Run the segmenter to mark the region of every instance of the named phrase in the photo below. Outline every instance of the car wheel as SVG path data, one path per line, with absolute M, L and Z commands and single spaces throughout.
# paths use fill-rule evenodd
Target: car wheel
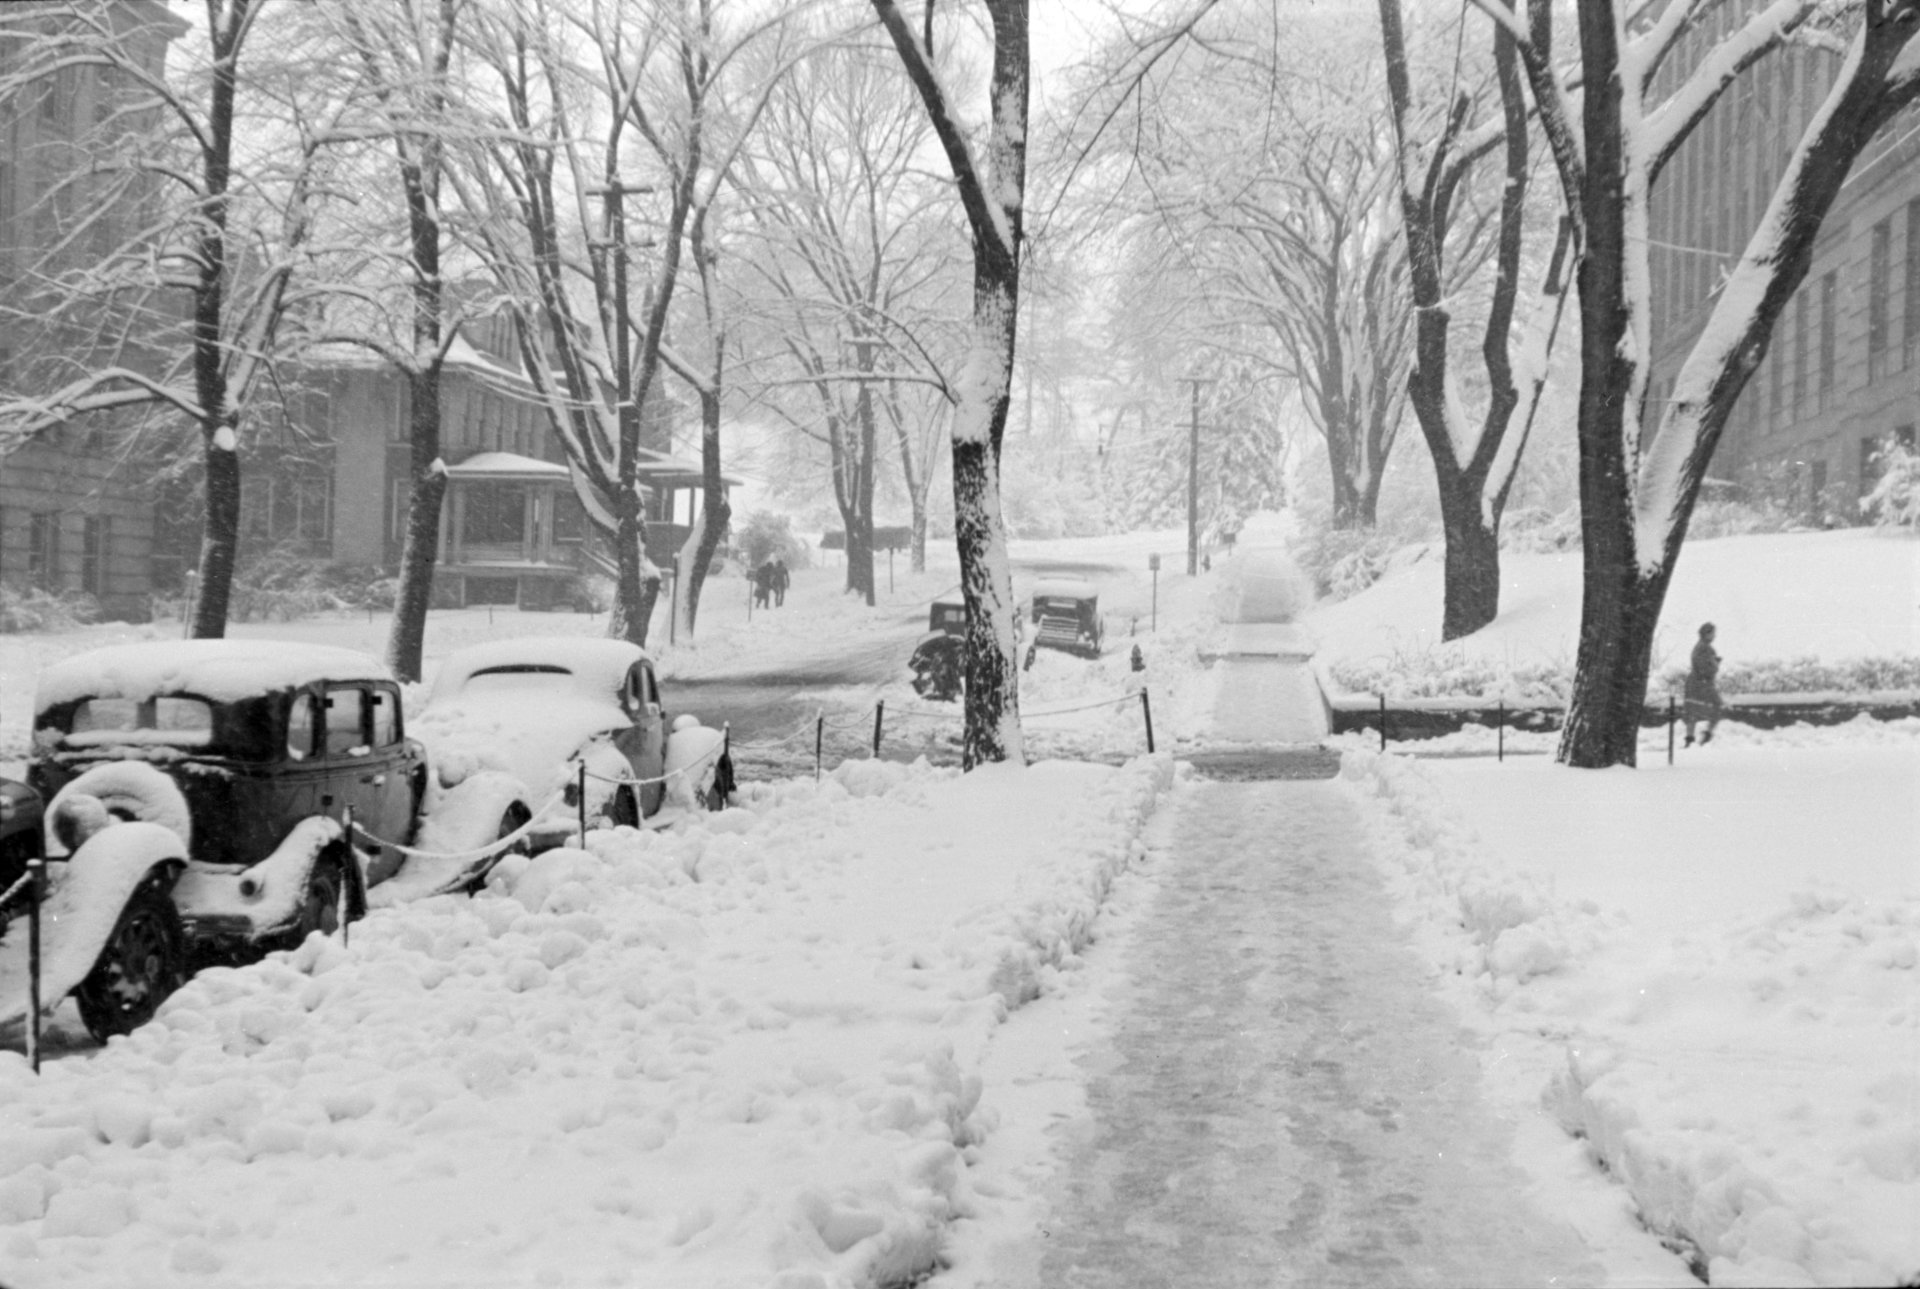
M 127 903 L 91 972 L 74 993 L 85 1028 L 97 1040 L 103 1043 L 113 1036 L 128 1033 L 146 1022 L 180 983 L 183 935 L 179 917 L 168 894 L 150 881 L 137 888 Z
M 516 801 L 503 812 L 496 833 L 496 840 L 503 840 L 517 832 L 526 825 L 531 818 L 531 810 Z M 530 854 L 530 844 L 526 838 L 522 838 L 495 855 L 495 861 L 508 854 Z
M 347 884 L 343 866 L 337 858 L 325 857 L 316 862 L 309 874 L 297 921 L 294 941 L 297 945 L 315 930 L 331 938 L 348 919 L 347 904 Z
M 606 820 L 614 826 L 639 827 L 642 818 L 639 800 L 631 785 L 621 784 L 615 791 L 608 803 L 605 813 Z

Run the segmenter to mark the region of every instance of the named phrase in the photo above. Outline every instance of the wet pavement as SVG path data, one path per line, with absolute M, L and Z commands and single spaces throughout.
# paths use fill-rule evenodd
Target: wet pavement
M 1157 900 L 1126 938 L 1109 1035 L 1079 1056 L 1088 1080 L 1088 1115 L 1059 1129 L 1068 1135 L 1036 1284 L 1052 1289 L 1262 1286 L 1525 1285 L 1601 1283 L 1606 1275 L 1569 1225 L 1528 1205 L 1526 1180 L 1508 1154 L 1513 1129 L 1481 1104 L 1476 1043 L 1432 992 L 1427 970 L 1390 921 L 1388 892 L 1361 844 L 1354 809 L 1336 785 L 1311 782 L 1215 783 L 1181 792 L 1169 843 L 1155 857 Z

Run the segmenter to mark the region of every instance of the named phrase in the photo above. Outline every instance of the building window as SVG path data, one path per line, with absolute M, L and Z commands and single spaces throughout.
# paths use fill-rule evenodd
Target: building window
M 553 494 L 552 513 L 552 540 L 556 543 L 579 543 L 585 540 L 587 533 L 587 520 L 585 510 L 577 496 L 569 491 L 557 491 Z
M 1906 257 L 1904 269 L 1904 366 L 1911 367 L 1920 355 L 1920 197 L 1906 203 Z
M 110 519 L 105 516 L 88 516 L 83 520 L 81 571 L 81 585 L 85 592 L 96 597 L 105 596 L 107 589 L 107 572 L 110 553 Z
M 42 511 L 32 513 L 29 518 L 28 579 L 32 585 L 48 589 L 56 589 L 58 585 L 59 567 L 59 536 L 60 516 L 58 512 Z
M 520 545 L 524 542 L 526 521 L 526 490 L 522 484 L 483 482 L 470 485 L 465 492 L 462 531 L 462 542 L 478 545 Z
M 1886 374 L 1889 337 L 1889 320 L 1888 311 L 1890 292 L 1891 218 L 1872 226 L 1870 240 L 1868 295 L 1867 376 L 1869 382 L 1877 381 Z
M 1824 411 L 1832 406 L 1836 380 L 1835 365 L 1835 319 L 1837 288 L 1837 272 L 1830 271 L 1821 277 L 1819 290 L 1820 314 L 1819 360 L 1820 364 L 1819 408 Z

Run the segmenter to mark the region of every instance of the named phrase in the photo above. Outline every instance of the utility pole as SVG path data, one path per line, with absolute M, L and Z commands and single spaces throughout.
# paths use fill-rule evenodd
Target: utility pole
M 1197 464 L 1198 466 L 1200 386 L 1206 382 L 1206 378 L 1186 378 L 1191 386 L 1191 409 L 1189 455 L 1187 572 L 1191 576 L 1197 576 L 1199 562 Z

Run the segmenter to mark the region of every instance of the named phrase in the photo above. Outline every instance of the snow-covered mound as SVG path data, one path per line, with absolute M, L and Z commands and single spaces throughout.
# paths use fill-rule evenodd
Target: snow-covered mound
M 825 780 L 746 787 L 746 805 L 668 831 L 593 831 L 586 847 L 507 861 L 477 898 L 443 896 L 379 912 L 352 927 L 350 945 L 319 937 L 253 968 L 206 970 L 168 1002 L 155 1022 L 93 1056 L 52 1061 L 37 1079 L 17 1054 L 0 1052 L 0 1281 L 16 1288 L 129 1283 L 503 1285 L 578 1284 L 846 1286 L 904 1283 L 933 1267 L 947 1223 L 970 1206 L 965 1159 L 994 1123 L 978 1106 L 981 1051 L 1001 1017 L 1044 991 L 1057 965 L 1083 945 L 1111 879 L 1140 852 L 1139 832 L 1172 767 L 1161 757 L 1117 768 L 1059 763 L 958 772 L 873 761 L 848 762 Z

